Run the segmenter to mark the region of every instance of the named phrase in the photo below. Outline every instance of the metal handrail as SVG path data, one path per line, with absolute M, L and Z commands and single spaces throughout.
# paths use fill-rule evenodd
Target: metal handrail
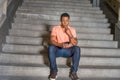
M 120 22 L 116 23 L 115 29 L 115 33 L 114 37 L 117 42 L 118 40 L 118 46 L 120 49 Z

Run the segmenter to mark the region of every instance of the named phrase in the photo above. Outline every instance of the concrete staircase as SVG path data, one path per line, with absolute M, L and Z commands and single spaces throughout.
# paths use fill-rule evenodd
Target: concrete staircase
M 92 5 L 89 0 L 24 0 L 24 2 L 22 6 L 18 9 L 16 13 L 16 17 L 11 29 L 9 31 L 9 35 L 6 36 L 6 42 L 3 46 L 2 51 L 0 55 L 0 80 L 48 80 L 49 70 L 49 63 L 47 55 L 47 48 L 49 40 L 50 31 L 52 27 L 52 26 L 60 24 L 59 20 L 61 13 L 66 12 L 70 14 L 71 16 L 71 25 L 72 27 L 73 25 L 77 32 L 78 42 L 78 46 L 82 47 L 81 48 L 81 60 L 80 62 L 78 74 L 81 80 L 120 80 L 120 49 L 118 49 L 118 43 L 117 41 L 113 41 L 113 36 L 109 27 L 110 25 L 105 17 L 105 16 L 101 10 L 97 7 L 92 7 Z M 58 79 L 56 80 L 70 80 L 68 76 L 69 76 L 69 72 L 71 64 L 71 59 L 61 58 L 57 58 L 57 62 L 59 70 L 58 75 Z

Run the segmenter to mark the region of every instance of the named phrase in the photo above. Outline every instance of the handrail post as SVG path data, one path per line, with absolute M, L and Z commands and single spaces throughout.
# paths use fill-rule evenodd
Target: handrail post
M 120 22 L 118 22 L 117 24 L 116 22 L 115 29 L 115 35 L 114 33 L 115 37 L 114 35 L 115 41 L 118 41 L 118 48 L 120 48 Z
M 120 20 L 120 6 L 119 4 L 118 15 L 118 23 Z
M 92 0 L 92 6 L 95 7 L 99 7 L 100 5 L 100 0 Z

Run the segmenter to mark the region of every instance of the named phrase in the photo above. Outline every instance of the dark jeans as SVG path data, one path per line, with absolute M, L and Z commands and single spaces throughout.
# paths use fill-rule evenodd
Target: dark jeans
M 56 58 L 59 57 L 66 57 L 67 58 L 72 57 L 72 62 L 73 64 L 71 69 L 71 73 L 76 73 L 78 69 L 80 57 L 80 47 L 76 46 L 75 46 L 68 48 L 62 48 L 52 45 L 51 46 L 50 44 L 49 48 L 48 52 L 49 51 L 48 55 L 50 63 L 50 71 L 53 72 L 57 72 L 58 71 L 56 63 Z

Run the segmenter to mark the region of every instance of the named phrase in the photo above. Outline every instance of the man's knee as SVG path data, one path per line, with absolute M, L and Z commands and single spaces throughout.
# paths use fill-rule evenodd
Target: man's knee
M 53 51 L 56 47 L 57 46 L 51 45 L 48 47 L 48 51 L 50 52 Z
M 74 48 L 75 50 L 80 51 L 80 47 L 78 46 L 74 46 Z
M 78 54 L 80 55 L 81 51 L 79 46 L 74 46 L 74 51 Z

